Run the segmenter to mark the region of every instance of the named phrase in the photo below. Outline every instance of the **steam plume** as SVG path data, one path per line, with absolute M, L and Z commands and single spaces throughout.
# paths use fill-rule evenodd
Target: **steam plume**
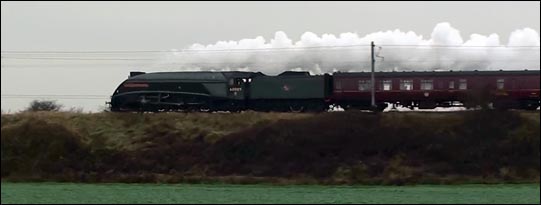
M 207 45 L 195 44 L 184 50 L 177 50 L 163 59 L 158 65 L 165 66 L 171 70 L 236 70 L 259 71 L 269 74 L 276 74 L 288 70 L 306 70 L 316 74 L 337 71 L 368 71 L 370 67 L 370 42 L 375 41 L 378 57 L 376 67 L 378 71 L 403 70 L 428 71 L 435 70 L 504 70 L 527 69 L 536 70 L 540 68 L 540 37 L 537 31 L 530 28 L 519 29 L 512 32 L 506 45 L 501 42 L 498 34 L 491 34 L 487 36 L 479 34 L 472 34 L 465 42 L 458 30 L 454 28 L 447 22 L 436 24 L 428 40 L 412 31 L 405 32 L 398 30 L 381 31 L 361 36 L 356 33 L 343 33 L 338 35 L 326 34 L 319 36 L 311 32 L 307 32 L 300 36 L 300 40 L 295 42 L 282 31 L 276 32 L 273 38 L 268 41 L 260 36 L 253 39 L 244 39 L 237 41 L 219 41 L 214 44 Z

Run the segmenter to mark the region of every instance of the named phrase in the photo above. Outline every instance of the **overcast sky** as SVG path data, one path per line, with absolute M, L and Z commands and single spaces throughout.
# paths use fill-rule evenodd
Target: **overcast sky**
M 1 51 L 87 51 L 126 50 L 163 50 L 187 48 L 194 43 L 213 44 L 221 40 L 238 40 L 260 36 L 267 40 L 272 39 L 277 31 L 283 31 L 295 42 L 300 40 L 301 35 L 308 31 L 318 35 L 352 32 L 363 36 L 372 32 L 392 30 L 411 31 L 428 39 L 438 23 L 448 22 L 459 31 L 465 42 L 474 33 L 488 36 L 493 33 L 497 33 L 502 44 L 507 44 L 510 34 L 517 29 L 531 28 L 539 33 L 540 27 L 540 2 L 313 2 L 7 2 L 1 1 Z M 3 96 L 16 94 L 31 95 L 95 95 L 97 99 L 58 99 L 68 107 L 83 107 L 87 110 L 98 110 L 120 82 L 124 80 L 130 70 L 159 71 L 159 68 L 146 69 L 149 63 L 134 61 L 99 61 L 95 60 L 73 61 L 33 59 L 2 59 L 1 98 L 2 111 L 15 111 L 25 107 L 29 100 Z M 140 54 L 127 56 L 111 55 L 81 54 L 80 57 L 149 58 L 149 55 Z M 44 57 L 60 57 L 52 55 Z

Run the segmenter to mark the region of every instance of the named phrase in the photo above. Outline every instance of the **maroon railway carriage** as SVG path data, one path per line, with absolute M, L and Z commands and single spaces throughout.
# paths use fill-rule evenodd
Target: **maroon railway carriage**
M 513 108 L 533 110 L 539 106 L 540 98 L 540 70 L 531 71 L 526 70 L 522 71 L 448 71 L 442 72 L 438 71 L 416 72 L 375 72 L 376 89 L 375 98 L 379 110 L 386 108 L 389 104 L 406 106 L 412 109 L 416 106 L 420 109 L 432 109 L 438 107 L 449 107 L 461 104 L 467 108 L 486 105 L 506 109 Z M 371 100 L 371 72 L 343 73 L 333 73 L 334 80 L 332 101 L 345 109 L 369 109 Z

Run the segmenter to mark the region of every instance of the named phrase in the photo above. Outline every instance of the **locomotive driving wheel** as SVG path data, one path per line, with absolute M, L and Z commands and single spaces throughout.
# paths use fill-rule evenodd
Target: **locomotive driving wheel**
M 304 106 L 300 105 L 291 105 L 290 104 L 289 109 L 292 112 L 299 113 L 304 111 Z

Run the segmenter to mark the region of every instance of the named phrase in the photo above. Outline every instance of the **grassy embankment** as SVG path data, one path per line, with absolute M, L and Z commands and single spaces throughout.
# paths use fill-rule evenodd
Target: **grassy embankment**
M 172 183 L 187 182 L 264 183 L 291 184 L 367 184 L 514 183 L 539 183 L 540 163 L 540 129 L 539 112 L 514 112 L 477 111 L 452 113 L 385 113 L 377 115 L 358 112 L 343 112 L 316 114 L 256 113 L 252 112 L 232 114 L 222 113 L 214 114 L 196 113 L 192 114 L 176 113 L 149 114 L 113 113 L 82 114 L 55 112 L 30 112 L 1 116 L 2 181 L 126 182 L 159 182 Z
M 235 204 L 377 204 L 540 204 L 539 184 L 472 185 L 427 185 L 405 186 L 340 186 L 296 185 L 278 186 L 270 185 L 246 185 L 166 184 L 109 184 L 53 183 L 2 183 L 2 204 L 107 204 L 115 203 L 128 204 Z

